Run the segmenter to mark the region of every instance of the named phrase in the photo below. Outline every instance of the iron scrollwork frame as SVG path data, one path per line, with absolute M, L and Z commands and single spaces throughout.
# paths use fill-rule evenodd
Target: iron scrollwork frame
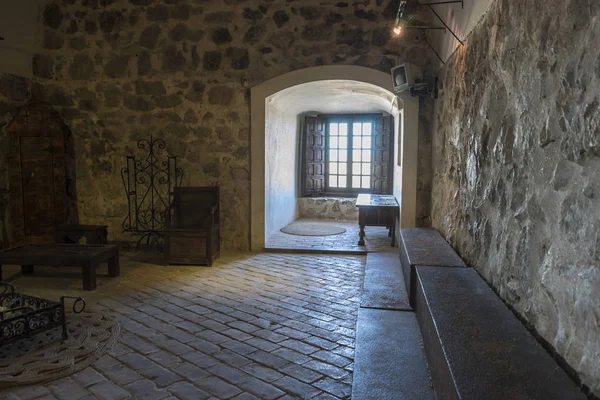
M 123 232 L 128 232 L 134 235 L 141 235 L 136 244 L 136 250 L 145 239 L 146 245 L 155 244 L 160 250 L 163 240 L 163 233 L 166 226 L 167 216 L 172 200 L 174 188 L 181 185 L 183 177 L 183 169 L 178 166 L 176 156 L 166 155 L 166 158 L 161 160 L 161 152 L 165 150 L 167 146 L 165 141 L 161 139 L 154 139 L 151 135 L 148 139 L 142 139 L 137 142 L 137 148 L 148 151 L 143 159 L 139 159 L 136 155 L 126 156 L 126 166 L 121 169 L 121 175 L 125 191 L 127 196 L 128 212 L 122 224 Z
M 84 311 L 86 302 L 82 297 L 62 296 L 60 302 L 58 302 L 15 292 L 14 286 L 9 283 L 4 282 L 0 282 L 0 317 L 0 346 L 18 339 L 31 336 L 46 330 L 61 326 L 62 328 L 62 340 L 68 339 L 68 332 L 66 324 L 65 305 L 65 299 L 74 299 L 73 312 L 78 314 Z

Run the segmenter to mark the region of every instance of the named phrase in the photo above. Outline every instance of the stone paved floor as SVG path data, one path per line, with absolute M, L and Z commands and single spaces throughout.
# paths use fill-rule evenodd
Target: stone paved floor
M 329 224 L 345 228 L 345 234 L 326 236 L 300 236 L 288 234 L 278 231 L 271 236 L 267 241 L 266 245 L 267 249 L 292 250 L 331 251 L 336 251 L 360 252 L 364 253 L 374 251 L 386 251 L 390 249 L 391 240 L 388 236 L 388 230 L 384 227 L 365 227 L 365 246 L 358 246 L 357 244 L 359 237 L 359 228 L 358 221 L 317 219 L 306 219 L 302 218 L 291 224 L 306 223 Z
M 37 269 L 33 277 L 21 277 L 16 267 L 5 267 L 6 277 L 25 293 L 55 298 L 60 294 L 79 294 L 85 297 L 93 309 L 109 311 L 117 315 L 122 328 L 122 334 L 116 346 L 93 365 L 67 378 L 47 384 L 1 391 L 0 399 L 195 399 L 325 399 L 348 398 L 351 392 L 356 317 L 362 285 L 365 257 L 353 256 L 270 254 L 232 254 L 224 256 L 210 268 L 198 267 L 161 266 L 143 259 L 147 255 L 123 256 L 121 278 L 106 278 L 106 267 L 101 268 L 96 292 L 81 292 L 77 269 Z

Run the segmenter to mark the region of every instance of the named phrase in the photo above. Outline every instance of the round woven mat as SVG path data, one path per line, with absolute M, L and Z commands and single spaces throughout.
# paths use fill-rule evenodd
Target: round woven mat
M 327 223 L 319 224 L 321 223 L 307 223 L 295 222 L 281 229 L 281 232 L 288 234 L 300 236 L 326 236 L 337 235 L 345 233 L 346 229 L 339 227 L 331 225 Z
M 69 335 L 67 340 L 62 341 L 62 328 L 56 328 L 40 333 L 29 338 L 25 338 L 0 346 L 0 389 L 14 386 L 44 383 L 68 376 L 88 366 L 97 360 L 113 346 L 119 337 L 120 329 L 118 322 L 102 313 L 91 313 L 85 312 L 79 315 L 67 313 L 67 324 Z

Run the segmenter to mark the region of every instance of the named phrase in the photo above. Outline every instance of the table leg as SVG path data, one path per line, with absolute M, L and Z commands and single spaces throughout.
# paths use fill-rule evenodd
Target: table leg
M 367 211 L 359 208 L 359 225 L 360 229 L 358 245 L 360 246 L 364 246 L 365 245 L 364 236 L 365 238 L 365 233 L 364 228 L 366 224 L 366 215 Z
M 364 238 L 365 234 L 365 229 L 364 231 L 365 226 L 364 224 L 360 224 L 360 231 L 358 245 L 360 246 L 364 246 L 365 244 Z
M 120 255 L 116 254 L 108 260 L 108 273 L 110 277 L 118 277 L 120 274 L 119 256 Z
M 396 244 L 396 235 L 395 228 L 397 217 L 395 216 L 393 216 L 393 220 L 390 232 L 391 234 L 391 247 L 394 247 Z
M 21 271 L 22 275 L 27 276 L 32 275 L 34 271 L 34 266 L 32 265 L 22 265 L 21 267 Z
M 107 228 L 104 228 L 102 232 L 101 243 L 102 244 L 108 244 L 108 238 L 107 240 L 108 235 L 108 231 Z
M 82 267 L 82 271 L 83 289 L 86 290 L 96 290 L 96 270 L 98 266 L 98 263 L 91 263 Z

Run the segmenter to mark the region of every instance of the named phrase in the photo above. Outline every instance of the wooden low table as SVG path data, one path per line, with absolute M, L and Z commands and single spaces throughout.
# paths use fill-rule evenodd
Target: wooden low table
M 34 265 L 45 266 L 60 266 L 81 267 L 84 290 L 96 290 L 96 269 L 101 262 L 108 262 L 108 273 L 110 277 L 117 277 L 120 273 L 118 247 L 113 245 L 91 245 L 69 244 L 27 244 L 0 251 L 0 280 L 2 280 L 2 264 L 21 265 L 21 271 L 23 275 L 33 275 Z
M 91 225 L 69 224 L 67 225 L 61 225 L 55 228 L 54 235 L 55 243 L 77 243 L 84 236 L 87 244 L 108 244 L 107 238 L 108 234 L 107 225 Z
M 356 205 L 359 209 L 359 218 L 360 234 L 358 244 L 360 246 L 364 246 L 365 226 L 385 226 L 389 230 L 388 235 L 391 239 L 391 247 L 395 246 L 396 242 L 395 230 L 395 226 L 399 211 L 397 202 L 394 196 L 390 195 L 364 194 L 359 194 L 357 200 Z

